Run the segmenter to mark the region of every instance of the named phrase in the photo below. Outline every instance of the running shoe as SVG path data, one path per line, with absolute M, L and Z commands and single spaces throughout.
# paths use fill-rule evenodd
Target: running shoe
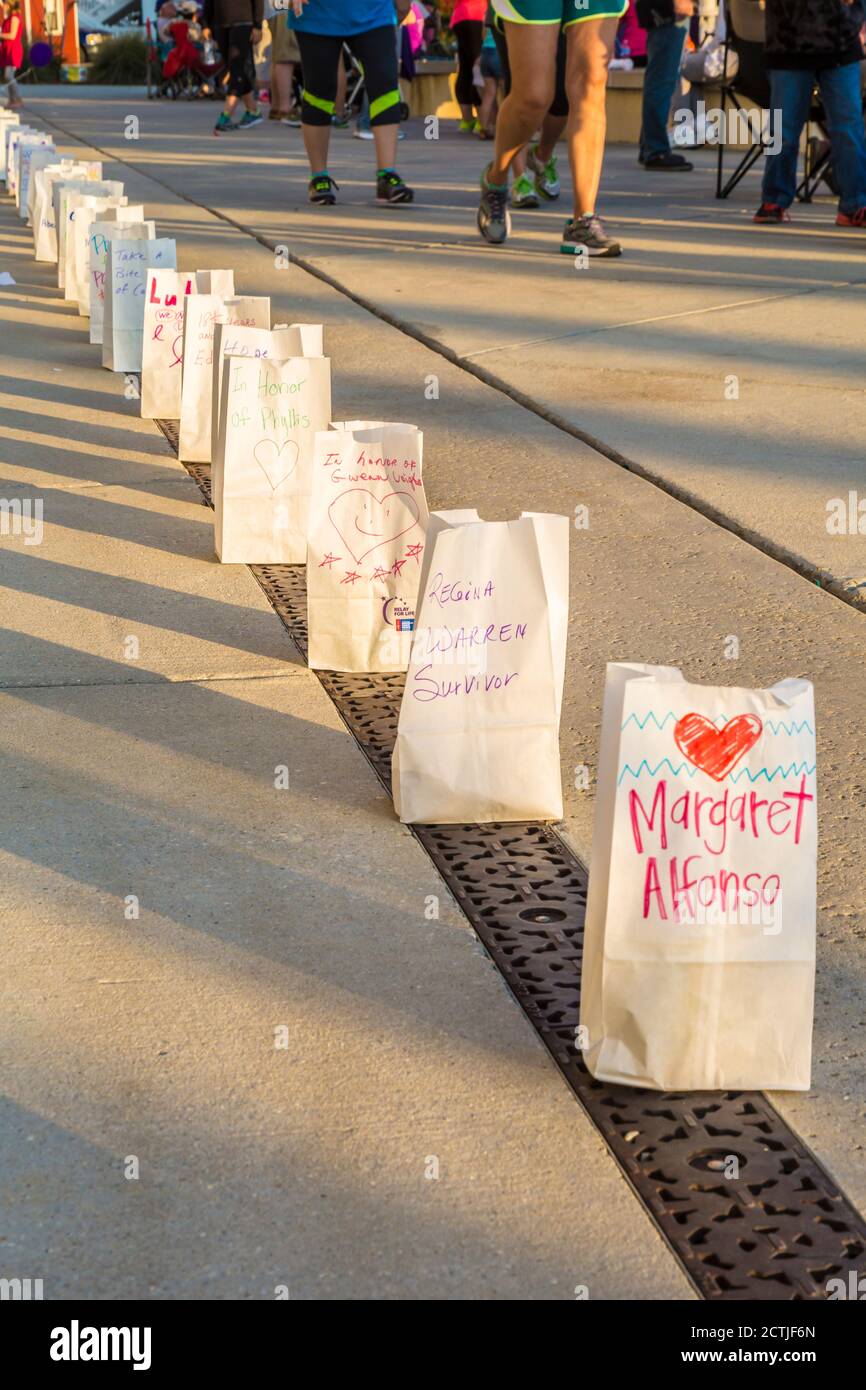
M 246 111 L 237 126 L 238 130 L 248 129 L 263 123 L 263 117 L 260 111 L 252 112 Z
M 523 174 L 513 181 L 510 197 L 510 205 L 515 208 L 537 208 L 540 202 L 538 194 L 532 181 L 527 174 Z
M 683 156 L 671 151 L 663 151 L 650 154 L 639 160 L 647 171 L 687 172 L 693 170 L 694 166 L 692 162 L 688 160 Z
M 352 133 L 353 138 L 356 138 L 369 141 L 374 140 L 374 135 L 371 129 L 367 129 L 356 127 Z
M 542 164 L 537 156 L 537 145 L 530 145 L 527 151 L 527 163 L 534 176 L 534 186 L 537 193 L 542 197 L 549 200 L 553 200 L 559 197 L 561 189 L 558 173 L 556 156 L 552 155 L 546 163 Z
M 497 245 L 504 243 L 511 230 L 511 221 L 508 209 L 508 186 L 497 187 L 489 185 L 487 181 L 487 169 L 480 175 L 481 195 L 477 215 L 477 223 L 480 235 L 491 244 Z
M 590 214 L 568 221 L 566 224 L 560 249 L 561 253 L 576 255 L 585 251 L 590 257 L 617 257 L 623 252 L 620 243 L 606 234 L 602 222 L 597 216 Z
M 308 202 L 318 205 L 334 205 L 337 200 L 333 191 L 339 187 L 329 174 L 323 173 L 317 175 L 310 179 L 308 189 Z
M 237 128 L 229 116 L 225 112 L 221 112 L 214 127 L 214 135 L 218 135 L 228 132 L 233 131 Z
M 290 110 L 282 114 L 281 123 L 294 128 L 300 127 L 301 123 L 300 111 L 296 106 Z
M 268 121 L 280 121 L 283 115 L 282 111 L 278 108 L 274 106 L 271 106 L 268 113 Z
M 468 133 L 475 134 L 480 127 L 480 122 L 474 118 L 470 120 L 461 119 L 459 126 L 459 133 Z
M 388 170 L 377 176 L 376 195 L 377 202 L 392 205 L 407 204 L 412 202 L 414 198 L 414 193 L 394 170 Z
M 788 211 L 779 205 L 767 202 L 762 202 L 753 217 L 754 223 L 767 224 L 779 224 L 791 221 Z
M 837 214 L 836 221 L 836 225 L 863 229 L 866 228 L 866 207 L 860 207 L 850 212 L 845 212 L 840 209 Z
M 331 118 L 331 125 L 335 128 L 344 129 L 348 127 L 349 123 L 349 118 L 347 114 L 338 115 L 335 113 Z

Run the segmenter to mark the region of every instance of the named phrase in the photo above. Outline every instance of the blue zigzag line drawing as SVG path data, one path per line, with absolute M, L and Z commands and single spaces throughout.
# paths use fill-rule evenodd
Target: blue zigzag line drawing
M 763 776 L 769 782 L 773 781 L 778 774 L 783 778 L 804 774 L 811 775 L 816 771 L 816 764 L 810 765 L 804 762 L 799 764 L 792 763 L 785 769 L 780 763 L 771 773 L 766 769 L 760 769 L 754 776 L 747 767 L 735 772 L 730 773 L 727 780 L 737 783 L 745 774 L 753 784 Z
M 776 735 L 782 732 L 789 735 L 799 734 L 805 731 L 814 736 L 814 729 L 808 720 L 799 721 L 765 720 L 764 729 Z M 623 732 L 632 720 L 640 730 L 644 730 L 650 721 L 655 724 L 658 730 L 662 731 L 670 720 L 676 722 L 677 716 L 671 711 L 667 712 L 660 721 L 655 712 L 651 711 L 641 718 L 632 712 L 620 727 Z M 719 728 L 723 727 L 728 721 L 729 717 L 721 716 L 711 720 Z
M 745 775 L 753 784 L 763 777 L 770 783 L 778 776 L 785 778 L 802 774 L 811 775 L 816 771 L 816 764 L 792 763 L 784 768 L 780 763 L 771 771 L 763 767 L 754 774 L 747 768 L 743 768 L 736 772 L 732 772 L 724 779 L 735 784 Z M 694 777 L 698 769 L 683 762 L 675 768 L 668 758 L 664 758 L 653 768 L 646 759 L 642 760 L 636 770 L 627 762 L 620 772 L 616 784 L 620 786 L 625 776 L 629 774 L 638 779 L 644 771 L 650 776 L 656 776 L 665 765 L 674 777 L 678 777 L 684 770 L 690 778 Z
M 684 770 L 689 777 L 694 777 L 698 769 L 690 766 L 684 761 L 676 769 L 668 758 L 663 758 L 655 767 L 651 767 L 646 759 L 642 760 L 636 770 L 626 762 L 618 777 L 616 785 L 620 785 L 625 775 L 629 772 L 634 778 L 639 778 L 642 772 L 646 771 L 649 776 L 656 776 L 663 766 L 667 766 L 673 776 L 678 776 Z

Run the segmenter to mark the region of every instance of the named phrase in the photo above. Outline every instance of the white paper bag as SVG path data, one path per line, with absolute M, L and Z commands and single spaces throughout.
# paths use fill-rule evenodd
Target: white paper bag
M 214 328 L 216 322 L 252 326 L 268 329 L 270 325 L 270 299 L 266 297 L 238 296 L 227 298 L 212 294 L 198 294 L 188 298 L 185 312 L 183 354 L 184 358 L 178 458 L 184 461 L 210 462 L 212 457 L 211 411 Z
M 127 202 L 126 195 L 100 196 L 77 192 L 70 195 L 67 201 L 68 216 L 65 243 L 66 266 L 64 280 L 64 299 L 80 306 L 86 294 L 89 308 L 89 230 L 92 223 L 100 219 L 101 215 L 109 209 L 124 206 Z
M 155 268 L 176 268 L 176 242 L 170 238 L 142 239 L 118 238 L 110 239 L 108 245 L 105 292 L 105 313 L 102 350 L 102 365 L 115 372 L 140 372 L 142 363 L 144 311 L 147 270 Z
M 128 205 L 124 207 L 106 209 L 99 220 L 90 224 L 88 242 L 89 270 L 88 297 L 89 321 L 89 339 L 91 343 L 101 345 L 104 338 L 104 327 L 108 249 L 109 242 L 116 236 L 134 240 L 155 240 L 155 221 L 143 221 L 143 205 Z M 82 311 L 82 300 L 78 309 Z
M 37 171 L 34 183 L 35 188 L 33 212 L 34 251 L 35 259 L 42 262 L 55 262 L 58 256 L 54 196 L 54 185 L 64 181 L 89 182 L 101 182 L 102 162 L 70 161 L 64 160 Z
M 418 615 L 392 759 L 392 788 L 397 815 L 406 823 L 456 823 L 562 819 L 559 731 L 567 636 L 569 518 L 527 512 L 514 521 L 485 522 L 473 511 L 432 513 L 421 579 Z
M 30 219 L 30 203 L 35 175 L 41 169 L 48 166 L 58 158 L 52 141 L 43 145 L 25 147 L 21 159 L 21 175 L 18 192 L 18 204 L 19 216 L 28 223 Z
M 58 288 L 65 289 L 66 255 L 66 241 L 70 218 L 69 201 L 73 194 L 82 193 L 96 197 L 111 197 L 123 195 L 124 190 L 122 181 L 110 180 L 63 180 L 54 185 L 53 194 L 57 235 L 57 248 Z
M 47 147 L 53 149 L 52 137 L 43 132 L 19 126 L 17 132 L 12 135 L 10 157 L 7 169 L 7 192 L 14 198 L 16 207 L 19 207 L 22 173 L 22 164 L 26 170 L 25 153 L 37 147 Z
M 181 397 L 183 328 L 185 297 L 195 291 L 195 273 L 161 269 L 148 271 L 145 296 L 141 385 L 141 418 L 179 418 Z
M 4 110 L 0 110 L 0 180 L 6 182 L 8 147 L 8 142 L 13 129 L 17 128 L 20 124 L 19 114 Z
M 217 285 L 217 294 L 233 292 L 233 270 L 209 270 L 192 272 L 154 271 L 150 274 L 146 293 L 141 390 L 141 408 L 142 418 L 179 420 L 181 409 L 182 368 L 183 362 L 183 332 L 186 296 L 193 293 L 211 293 L 201 285 Z
M 318 357 L 323 355 L 323 336 L 322 325 L 310 324 L 297 324 L 278 326 L 271 330 L 216 322 L 214 326 L 211 396 L 211 428 L 212 456 L 215 461 L 220 446 L 218 438 L 224 358 L 229 355 L 284 360 L 291 357 Z
M 223 417 L 218 435 L 220 443 L 212 469 L 216 553 L 222 562 L 269 564 L 300 564 L 306 561 L 311 482 L 316 433 L 326 431 L 330 413 L 330 361 L 325 358 L 255 359 L 234 356 L 224 359 Z
M 786 679 L 767 691 L 689 684 L 677 668 L 611 662 L 607 668 L 581 990 L 583 1055 L 592 1074 L 604 1080 L 664 1090 L 809 1089 L 815 955 L 817 822 L 814 701 L 810 682 Z
M 428 512 L 421 475 L 421 432 L 414 428 L 385 428 L 323 432 L 316 435 L 308 536 L 307 573 L 309 664 L 312 668 L 362 672 L 381 672 L 406 670 L 428 520 Z
M 196 292 L 200 294 L 213 294 L 228 298 L 234 297 L 235 293 L 234 282 L 234 273 L 232 269 L 217 269 L 213 270 L 196 270 L 195 275 Z

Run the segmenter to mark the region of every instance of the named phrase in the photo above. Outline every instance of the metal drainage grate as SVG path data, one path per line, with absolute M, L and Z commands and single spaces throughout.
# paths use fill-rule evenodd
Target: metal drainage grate
M 554 830 L 538 822 L 501 825 L 420 826 L 412 828 L 633 1188 L 701 1296 L 714 1300 L 824 1300 L 826 1281 L 866 1266 L 866 1224 L 817 1159 L 761 1093 L 661 1093 L 609 1085 L 590 1076 L 575 1045 L 587 880 L 585 869 Z M 390 765 L 404 677 L 316 672 L 343 719 L 390 793 Z M 303 566 L 251 566 L 253 572 L 302 656 L 307 650 L 305 572 Z M 186 465 L 210 504 L 209 466 Z M 176 452 L 176 422 L 156 421 Z M 740 1176 L 734 1181 L 724 1175 L 733 1156 Z

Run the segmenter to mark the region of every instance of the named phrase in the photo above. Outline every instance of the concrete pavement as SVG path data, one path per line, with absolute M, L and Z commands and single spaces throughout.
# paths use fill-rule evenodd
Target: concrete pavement
M 773 1097 L 862 1208 L 866 1203 L 866 1163 L 864 1159 L 863 1004 L 866 993 L 860 827 L 864 781 L 862 616 L 708 520 L 700 511 L 685 506 L 512 401 L 413 338 L 367 314 L 353 302 L 297 268 L 275 272 L 273 256 L 257 242 L 204 209 L 186 202 L 164 185 L 173 178 L 192 193 L 195 178 L 210 183 L 210 197 L 220 191 L 220 210 L 255 205 L 258 177 L 263 189 L 269 167 L 272 198 L 280 191 L 273 165 L 247 167 L 262 156 L 251 142 L 252 155 L 223 155 L 219 144 L 209 168 L 201 146 L 197 156 L 189 155 L 190 139 L 164 133 L 148 147 L 143 113 L 142 140 L 119 175 L 127 179 L 130 195 L 144 200 L 166 234 L 177 234 L 182 268 L 233 263 L 238 283 L 251 293 L 272 293 L 283 315 L 323 320 L 334 369 L 335 414 L 414 418 L 425 430 L 426 479 L 430 506 L 477 506 L 485 517 L 512 515 L 522 507 L 572 512 L 577 504 L 590 506 L 590 530 L 572 533 L 572 622 L 563 729 L 564 779 L 568 795 L 568 832 L 582 856 L 589 858 L 592 821 L 592 797 L 573 790 L 572 768 L 577 764 L 595 765 L 604 661 L 626 657 L 679 664 L 695 679 L 742 684 L 768 684 L 783 675 L 804 674 L 815 680 L 819 714 L 822 837 L 819 891 L 819 960 L 814 1089 L 808 1095 Z M 484 1103 L 493 1106 L 485 1146 L 499 1125 L 518 1125 L 509 1163 L 518 1163 L 515 1191 L 531 1192 L 535 1207 L 516 1244 L 523 1245 L 530 1228 L 562 1234 L 563 1190 L 572 1202 L 568 1220 L 588 1225 L 567 1230 L 566 1244 L 583 1241 L 581 1260 L 593 1259 L 593 1296 L 631 1296 L 636 1287 L 663 1297 L 687 1296 L 685 1285 L 619 1178 L 612 1174 L 611 1200 L 596 1196 L 596 1181 L 605 1181 L 611 1167 L 556 1076 L 551 1076 L 551 1091 L 539 1092 L 538 1078 L 549 1073 L 546 1063 L 537 1065 L 529 1091 L 538 1103 L 531 1119 L 512 1108 L 507 1121 L 502 1107 L 510 1093 L 499 1077 Z M 458 313 L 474 292 L 459 245 L 454 253 L 447 250 L 446 214 L 416 209 L 421 228 L 435 222 L 436 240 L 397 257 L 385 247 L 365 264 L 364 295 L 383 299 L 400 288 L 399 276 L 413 272 L 417 295 L 436 296 L 441 318 Z M 206 795 L 210 830 L 234 846 L 248 823 L 247 812 L 224 811 L 226 791 L 237 800 L 238 788 L 224 764 L 222 745 L 231 750 L 237 727 L 216 740 L 207 771 L 209 789 Z M 554 1158 L 545 1142 L 528 1155 L 529 1136 L 548 1133 L 548 1106 L 559 1106 L 557 1087 L 568 1110 L 568 1143 L 579 1146 L 582 1157 L 580 1192 L 556 1188 Z M 509 261 L 497 295 L 490 294 L 490 312 L 495 315 L 505 299 L 501 286 L 507 282 L 512 302 L 533 304 L 539 266 L 569 267 L 569 262 L 516 255 Z M 351 759 L 358 757 L 342 735 L 329 743 L 327 756 L 318 747 L 308 761 L 330 785 L 332 798 L 340 808 L 348 783 L 359 776 Z M 378 223 L 386 213 L 360 205 L 327 224 L 334 254 L 345 276 L 357 269 L 352 219 Z M 204 669 L 226 675 L 222 660 L 273 661 L 263 630 L 241 657 L 237 650 L 238 636 L 225 611 L 214 629 L 213 642 L 234 650 L 211 653 L 219 664 Z M 72 1124 L 52 1088 L 45 1095 L 37 1089 L 44 1082 L 28 1054 L 23 1063 L 21 1097 L 34 1085 L 40 1103 L 32 1105 L 58 1128 L 58 1145 Z M 223 935 L 239 913 L 236 899 L 210 896 L 187 885 L 181 891 L 185 910 L 217 917 Z M 147 684 L 146 696 L 166 691 L 162 675 L 169 669 L 169 637 L 157 637 L 159 608 L 147 609 L 148 595 L 132 591 L 137 622 L 149 622 L 156 645 L 153 652 L 167 663 Z M 358 823 L 369 835 L 371 816 L 380 832 L 398 837 L 400 866 L 408 843 L 391 819 L 388 804 L 372 783 L 370 797 L 359 811 Z M 476 1018 L 479 1004 L 465 996 L 467 966 L 459 976 L 442 967 L 443 989 L 436 1006 Z M 163 770 L 170 790 L 182 800 L 170 818 L 173 832 L 191 805 L 200 816 L 200 799 L 190 793 L 190 772 L 172 759 Z M 388 916 L 374 924 L 370 907 L 362 903 L 357 923 L 367 947 L 376 942 L 370 981 L 382 976 L 376 952 L 393 934 Z M 91 604 L 96 599 L 96 617 L 82 618 L 77 630 L 92 661 L 96 626 L 106 622 L 104 588 L 91 578 L 83 591 Z M 461 1073 L 466 1105 L 455 1118 L 452 1134 L 472 1144 L 471 1107 L 479 1105 L 475 1065 Z M 7 376 L 31 376 L 50 384 L 51 353 L 20 349 L 16 364 L 3 369 Z M 87 1073 L 87 1115 L 98 1114 L 102 1089 L 109 1081 L 95 1043 L 89 1058 L 95 1070 Z M 30 617 L 34 636 L 46 641 L 45 603 L 57 603 L 57 592 L 41 578 Z M 224 1085 L 231 1091 L 233 1068 L 238 1065 L 258 1097 L 263 1095 L 260 1060 L 237 1063 L 233 1054 L 222 1059 Z M 259 723 L 243 720 L 243 768 L 235 767 L 234 777 L 247 772 L 243 797 L 252 796 L 247 759 L 259 756 Z M 95 366 L 76 370 L 75 387 L 80 384 L 89 404 L 92 395 L 111 395 L 111 380 Z M 83 129 L 97 117 L 78 93 L 52 114 Z M 501 1020 L 507 1017 L 524 1046 L 536 1048 L 514 1006 L 505 999 L 494 1030 L 499 1049 Z M 381 1117 L 393 1080 L 390 1070 L 376 1075 L 367 1092 Z M 145 1113 L 160 1124 L 165 1114 L 153 1075 L 144 1085 Z M 215 566 L 207 564 L 206 547 L 197 554 L 207 578 L 206 596 L 224 598 L 215 585 L 229 583 Z M 305 1098 L 325 1105 L 327 1088 L 315 1082 L 312 1049 L 307 1057 Z M 158 815 L 157 854 L 150 848 L 146 857 L 158 873 L 163 856 L 169 862 L 163 809 Z M 165 1028 L 169 1019 L 182 1032 L 176 1015 L 191 991 L 188 977 L 187 989 L 172 993 L 159 1022 Z M 520 1266 L 512 1286 L 525 1291 L 503 1296 L 543 1296 L 527 1265 Z M 409 933 L 411 944 L 400 946 L 401 972 L 414 962 L 418 930 L 428 934 L 415 913 Z M 175 552 L 154 587 L 176 590 L 182 585 Z M 139 437 L 149 433 L 139 422 L 127 425 L 132 413 L 116 391 L 114 414 Z M 22 259 L 22 273 L 48 303 L 51 299 L 47 281 Z M 172 506 L 177 498 L 165 497 L 165 533 L 182 550 Z M 485 1262 L 477 1244 L 464 1265 L 464 1290 Z M 173 1129 L 168 1150 L 180 1166 L 187 1153 L 185 1137 Z M 741 658 L 735 664 L 724 658 L 725 637 L 732 632 L 740 637 Z M 413 884 L 436 883 L 423 858 L 410 868 Z M 192 1074 L 206 1097 L 210 1075 L 199 1051 Z M 432 1098 L 443 1081 L 439 1068 L 426 1070 L 422 1084 Z M 142 784 L 142 794 L 164 800 L 162 769 L 152 783 Z M 250 141 L 262 134 L 261 151 L 285 137 L 284 131 L 251 132 Z M 143 544 L 122 514 L 116 518 L 129 546 Z M 498 1231 L 490 1205 L 482 1205 L 478 1228 Z M 274 684 L 281 694 L 288 678 L 268 676 L 253 683 L 258 691 Z M 593 267 L 579 283 L 597 286 L 609 267 Z M 450 1075 L 439 1104 L 453 1111 L 454 1076 Z M 303 725 L 327 725 L 334 716 L 324 706 Z M 94 564 L 106 568 L 107 541 L 95 541 Z M 424 386 L 433 372 L 438 378 L 439 400 L 428 400 Z M 2 246 L 15 256 L 17 242 L 6 221 Z M 51 453 L 33 453 L 35 465 L 51 474 Z M 123 1030 L 119 1025 L 103 1041 L 123 1050 Z M 427 949 L 417 962 L 420 983 L 430 975 Z M 547 1154 L 545 1176 L 531 1176 L 539 1152 Z M 55 329 L 50 339 L 65 351 L 72 339 Z M 108 471 L 100 478 L 100 487 L 119 481 L 128 486 L 128 473 L 113 479 Z M 33 1021 L 42 1051 L 47 1047 L 42 1018 Z M 215 1112 L 227 1123 L 225 1092 L 220 1091 Z M 112 738 L 122 742 L 130 737 L 118 723 L 126 714 L 120 713 Z M 50 311 L 59 320 L 68 320 L 71 310 L 54 304 Z M 176 959 L 183 954 L 181 935 L 169 939 Z M 301 834 L 309 821 L 298 808 L 295 833 Z M 66 478 L 77 464 L 66 456 L 59 462 Z M 481 978 L 489 975 L 475 955 L 471 969 Z M 277 760 L 273 745 L 261 756 L 267 767 Z M 88 480 L 92 468 L 106 464 L 89 459 L 81 465 Z M 841 391 L 848 391 L 844 369 L 833 379 Z M 303 766 L 308 767 L 304 742 L 294 741 Z M 145 697 L 138 685 L 134 691 L 117 692 L 125 699 Z M 245 941 L 244 950 L 254 951 L 260 925 L 257 919 L 253 940 Z M 266 798 L 269 816 L 273 793 L 267 785 L 257 789 Z M 340 834 L 340 815 L 328 823 L 329 834 Z M 200 120 L 201 108 L 183 112 L 183 120 Z M 393 983 L 394 994 L 406 1002 L 402 979 Z M 365 1154 L 375 1139 L 375 1127 L 367 1127 Z M 463 939 L 455 916 L 449 940 Z M 194 565 L 188 565 L 184 585 L 194 585 Z M 458 1218 L 453 1205 L 439 1232 Z M 544 372 L 538 374 L 539 399 L 547 387 Z M 364 950 L 351 960 L 354 969 L 363 968 Z M 101 673 L 102 684 L 114 683 L 115 671 Z M 176 624 L 182 622 L 183 608 L 173 600 Z M 408 221 L 389 223 L 399 231 L 416 225 Z M 621 1250 L 628 1249 L 629 1274 L 625 1276 Z M 472 194 L 464 187 L 460 198 L 468 209 Z M 96 1143 L 97 1122 L 87 1132 L 89 1143 Z M 151 468 L 150 446 L 144 444 L 145 468 Z M 406 878 L 395 866 L 396 892 Z M 57 557 L 68 567 L 71 558 L 61 548 Z M 248 602 L 245 590 L 240 600 L 228 599 L 224 606 Z M 344 901 L 343 910 L 354 928 L 356 920 Z M 238 818 L 226 827 L 219 822 L 226 814 Z M 114 573 L 120 578 L 128 572 L 115 561 Z M 300 671 L 291 690 L 309 679 Z M 194 1276 L 187 1296 L 199 1296 Z M 238 162 L 233 172 L 222 165 L 230 158 Z M 477 1187 L 466 1208 L 476 1210 Z M 15 747 L 28 746 L 19 730 Z M 8 316 L 13 321 L 22 308 L 18 303 Z M 110 111 L 111 102 L 102 101 L 98 112 Z M 162 122 L 162 108 L 147 108 Z M 115 639 L 116 629 L 106 629 L 106 641 Z M 131 152 L 116 139 L 126 161 Z M 185 727 L 172 741 L 190 737 Z M 300 873 L 304 857 L 290 863 Z M 185 545 L 198 533 L 185 530 Z M 586 1192 L 587 1173 L 591 1174 L 592 1194 Z M 573 267 L 567 284 L 578 283 Z M 472 252 L 473 264 L 488 264 Z M 275 226 L 284 214 L 271 212 Z M 218 1285 L 228 1297 L 229 1281 Z M 336 237 L 349 227 L 345 243 Z M 121 514 L 127 504 L 118 491 Z M 160 184 L 149 178 L 158 168 Z M 676 435 L 671 432 L 668 441 L 676 448 Z M 346 146 L 354 158 L 359 147 Z M 19 447 L 17 467 L 24 469 Z M 110 132 L 102 132 L 106 149 Z M 271 227 L 269 238 L 280 241 Z M 264 1095 L 263 1106 L 275 1098 Z M 404 272 L 403 261 L 414 263 Z M 280 955 L 280 968 L 289 963 Z M 264 823 L 263 812 L 253 817 Z M 119 1071 L 129 1067 L 128 1056 Z
M 33 108 L 156 177 L 168 187 L 289 248 L 345 288 L 519 392 L 738 529 L 866 606 L 866 505 L 863 534 L 830 534 L 826 504 L 855 490 L 866 504 L 861 444 L 866 424 L 861 338 L 866 286 L 866 232 L 835 227 L 833 198 L 794 207 L 791 227 L 755 227 L 750 217 L 759 200 L 759 171 L 749 175 L 727 201 L 714 200 L 715 150 L 697 151 L 690 175 L 646 174 L 628 146 L 609 149 L 598 207 L 627 246 L 625 255 L 576 275 L 573 259 L 557 255 L 558 235 L 570 210 L 567 168 L 560 202 L 514 215 L 514 234 L 505 248 L 488 249 L 474 230 L 478 174 L 488 150 L 443 121 L 436 139 L 426 139 L 422 121 L 410 121 L 398 164 L 418 193 L 412 211 L 377 207 L 371 195 L 372 148 L 335 131 L 329 165 L 340 186 L 338 211 L 311 208 L 306 201 L 306 169 L 299 130 L 268 126 L 217 141 L 212 137 L 213 105 L 137 101 L 126 95 L 92 104 L 74 93 L 33 98 Z M 138 139 L 125 139 L 127 114 L 138 116 Z
M 17 283 L 0 291 L 2 400 L 0 494 L 44 501 L 44 538 L 35 546 L 12 534 L 0 540 L 0 766 L 0 918 L 5 929 L 0 1034 L 4 1066 L 0 1160 L 0 1276 L 43 1279 L 46 1299 L 273 1299 L 283 1287 L 293 1299 L 572 1299 L 579 1283 L 595 1298 L 692 1298 L 690 1288 L 415 841 L 395 820 L 389 801 L 313 675 L 302 664 L 248 569 L 215 562 L 211 518 L 195 485 L 88 343 L 83 321 L 52 287 L 53 269 L 32 262 L 29 235 L 6 204 L 0 207 L 0 259 Z M 190 228 L 183 205 L 138 180 L 149 209 L 178 233 L 182 259 L 235 266 L 240 284 L 272 278 L 272 259 L 259 245 L 204 218 Z M 380 327 L 353 308 L 347 350 L 367 362 L 381 350 Z M 335 349 L 344 310 L 337 296 L 312 282 L 303 315 L 324 315 Z M 335 401 L 348 410 L 353 386 L 338 376 Z M 280 313 L 301 304 L 298 294 L 279 296 Z M 288 769 L 288 789 L 275 788 L 277 769 Z

